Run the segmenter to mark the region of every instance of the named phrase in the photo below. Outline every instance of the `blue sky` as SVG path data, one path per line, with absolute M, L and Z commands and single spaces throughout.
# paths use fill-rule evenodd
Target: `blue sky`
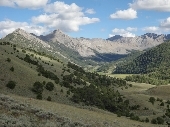
M 146 33 L 170 34 L 170 0 L 85 0 L 65 0 L 61 1 L 51 0 L 0 0 L 0 38 L 12 32 L 18 28 L 22 28 L 28 32 L 33 33 L 39 35 L 43 34 L 44 35 L 49 33 L 56 29 L 60 29 L 65 33 L 73 37 L 101 38 L 105 39 L 112 36 L 116 35 L 120 35 L 126 37 L 132 37 L 139 36 Z

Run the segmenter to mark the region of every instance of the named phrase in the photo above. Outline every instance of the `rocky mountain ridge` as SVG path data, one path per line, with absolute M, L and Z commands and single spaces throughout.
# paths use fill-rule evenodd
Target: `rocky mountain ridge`
M 102 54 L 106 53 L 115 54 L 127 54 L 132 50 L 141 50 L 139 51 L 149 48 L 151 48 L 160 44 L 164 42 L 165 41 L 170 39 L 170 36 L 168 35 L 162 35 L 164 34 L 159 35 L 152 33 L 148 33 L 140 36 L 132 37 L 123 37 L 119 35 L 117 35 L 113 37 L 107 39 L 95 38 L 91 39 L 87 38 L 80 37 L 82 38 L 73 38 L 65 34 L 61 31 L 60 30 L 56 30 L 51 33 L 45 36 L 40 36 L 41 39 L 50 42 L 59 42 L 72 49 L 78 52 L 82 57 L 86 57 L 95 56 L 95 51 Z
M 16 29 L 12 34 L 13 38 L 12 39 L 16 41 L 19 38 L 19 40 L 24 41 L 25 37 L 29 43 L 27 46 L 37 48 L 35 47 L 47 48 L 50 50 L 54 49 L 60 45 L 64 46 L 76 52 L 82 57 L 94 57 L 98 55 L 95 53 L 104 54 L 127 54 L 131 52 L 129 51 L 136 50 L 140 50 L 140 51 L 157 46 L 165 41 L 170 39 L 170 35 L 165 35 L 163 34 L 159 35 L 152 33 L 147 33 L 143 35 L 134 37 L 123 37 L 119 35 L 116 35 L 112 37 L 107 39 L 95 38 L 91 39 L 87 38 L 80 37 L 82 38 L 74 38 L 67 35 L 60 30 L 55 30 L 51 33 L 47 35 L 35 36 L 37 35 L 27 33 L 27 32 L 21 29 Z M 22 34 L 22 37 L 17 37 L 17 36 L 21 36 Z
M 17 39 L 17 35 L 22 35 L 22 36 L 30 41 L 30 45 L 33 45 L 33 47 L 37 45 L 38 46 L 37 44 L 43 45 L 41 46 L 44 47 L 50 48 L 51 46 L 42 40 L 37 38 L 37 36 L 36 38 L 34 34 L 30 34 L 23 30 L 19 28 L 20 29 L 16 29 L 13 33 L 14 37 L 15 35 Z

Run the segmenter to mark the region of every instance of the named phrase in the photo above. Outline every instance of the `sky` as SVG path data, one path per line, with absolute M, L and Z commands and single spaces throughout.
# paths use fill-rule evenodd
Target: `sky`
M 170 34 L 170 0 L 64 0 L 60 1 L 52 0 L 0 0 L 0 38 L 4 37 L 8 34 L 14 31 L 15 29 L 20 28 L 30 33 L 33 33 L 37 35 L 45 35 L 50 33 L 54 30 L 59 29 L 68 35 L 72 37 L 99 38 L 106 39 L 115 35 L 120 35 L 126 37 L 133 37 L 142 35 L 146 33 L 166 34 Z

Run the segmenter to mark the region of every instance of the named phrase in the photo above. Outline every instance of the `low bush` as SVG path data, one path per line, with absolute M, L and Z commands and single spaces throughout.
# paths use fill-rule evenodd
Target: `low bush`
M 50 91 L 52 91 L 54 88 L 54 84 L 52 82 L 48 82 L 46 85 L 46 89 Z
M 35 82 L 33 86 L 32 91 L 38 94 L 41 94 L 43 91 L 43 84 L 37 81 L 38 82 Z
M 11 89 L 14 89 L 16 85 L 16 82 L 12 81 L 10 81 L 6 84 L 6 88 L 7 87 Z
M 50 96 L 48 96 L 47 101 L 51 101 L 52 100 Z
M 12 67 L 9 69 L 13 72 L 14 71 L 14 67 Z

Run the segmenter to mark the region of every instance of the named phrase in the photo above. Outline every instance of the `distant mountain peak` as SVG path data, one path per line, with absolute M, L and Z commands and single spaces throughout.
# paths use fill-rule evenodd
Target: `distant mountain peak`
M 162 34 L 151 33 L 147 33 L 143 35 L 140 36 L 145 39 L 147 38 L 147 37 L 155 39 L 161 36 Z
M 22 45 L 24 47 L 31 47 L 35 49 L 40 49 L 38 48 L 43 47 L 50 48 L 51 46 L 42 40 L 38 38 L 35 34 L 29 33 L 26 31 L 20 28 L 17 29 L 11 33 L 13 36 L 13 38 L 9 40 L 12 41 L 14 43 Z M 8 40 L 9 38 L 8 34 L 5 38 Z M 21 41 L 16 41 L 19 39 Z M 18 43 L 21 42 L 23 43 Z
M 113 41 L 124 37 L 120 35 L 115 35 L 105 40 Z
M 15 30 L 14 33 L 28 33 L 26 31 L 20 28 L 19 28 Z
M 51 33 L 56 34 L 64 34 L 64 32 L 59 29 L 55 30 Z

